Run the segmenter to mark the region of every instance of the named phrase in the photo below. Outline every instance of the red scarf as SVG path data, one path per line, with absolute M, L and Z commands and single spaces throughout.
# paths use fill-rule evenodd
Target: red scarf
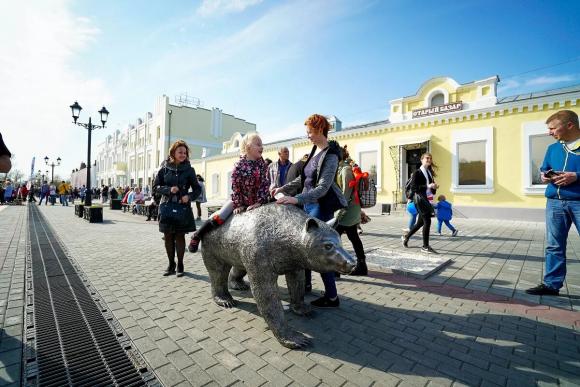
M 354 192 L 354 203 L 360 205 L 360 201 L 358 189 L 359 189 L 359 184 L 361 179 L 368 179 L 369 174 L 367 173 L 369 172 L 362 172 L 362 170 L 358 167 L 356 167 L 352 168 L 352 169 L 354 176 L 354 180 L 351 180 L 348 184 L 349 188 L 353 188 Z

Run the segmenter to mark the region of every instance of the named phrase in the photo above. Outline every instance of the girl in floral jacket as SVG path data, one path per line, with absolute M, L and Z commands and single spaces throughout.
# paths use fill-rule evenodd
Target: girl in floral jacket
M 190 252 L 197 252 L 200 241 L 204 234 L 225 222 L 225 221 L 232 213 L 237 214 L 254 209 L 269 202 L 269 187 L 270 183 L 268 175 L 268 167 L 262 157 L 263 147 L 262 142 L 257 133 L 250 133 L 245 136 L 242 141 L 240 146 L 241 154 L 240 158 L 235 164 L 231 175 L 232 183 L 232 189 L 231 200 L 225 203 L 221 210 L 206 221 L 192 237 L 188 248 Z

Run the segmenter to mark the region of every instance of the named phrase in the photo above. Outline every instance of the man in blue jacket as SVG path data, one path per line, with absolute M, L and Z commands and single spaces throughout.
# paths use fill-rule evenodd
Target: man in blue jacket
M 566 276 L 566 252 L 567 238 L 570 228 L 573 222 L 578 232 L 580 228 L 580 132 L 578 116 L 575 112 L 568 110 L 562 110 L 549 117 L 546 121 L 550 134 L 557 142 L 548 147 L 541 169 L 541 181 L 547 184 L 545 195 L 547 199 L 546 210 L 546 245 L 545 252 L 546 256 L 544 282 L 538 286 L 528 289 L 526 293 L 536 295 L 558 295 Z

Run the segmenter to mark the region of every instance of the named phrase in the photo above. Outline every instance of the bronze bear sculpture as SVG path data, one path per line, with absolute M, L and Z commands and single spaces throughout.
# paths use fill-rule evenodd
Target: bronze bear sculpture
M 285 275 L 290 297 L 290 310 L 299 315 L 306 315 L 311 309 L 304 302 L 305 283 L 304 269 L 322 272 L 336 271 L 346 274 L 350 273 L 356 264 L 351 255 L 342 248 L 340 235 L 326 223 L 310 217 L 302 210 L 294 206 L 271 203 L 241 214 L 229 217 L 225 223 L 203 236 L 201 247 L 201 253 L 210 278 L 212 298 L 218 305 L 228 308 L 234 307 L 236 303 L 228 289 L 247 290 L 248 286 L 242 279 L 247 272 L 251 290 L 259 311 L 276 338 L 283 346 L 294 349 L 306 346 L 309 341 L 305 335 L 290 328 L 285 320 L 283 307 L 278 293 L 277 280 L 279 275 Z

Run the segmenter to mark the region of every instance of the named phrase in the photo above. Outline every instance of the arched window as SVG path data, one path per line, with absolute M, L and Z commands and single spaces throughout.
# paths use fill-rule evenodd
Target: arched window
M 443 94 L 442 93 L 438 93 L 432 96 L 430 106 L 435 106 L 444 105 L 445 103 L 445 98 Z
M 239 141 L 240 140 L 236 139 L 233 144 L 234 149 L 235 148 L 239 148 Z

